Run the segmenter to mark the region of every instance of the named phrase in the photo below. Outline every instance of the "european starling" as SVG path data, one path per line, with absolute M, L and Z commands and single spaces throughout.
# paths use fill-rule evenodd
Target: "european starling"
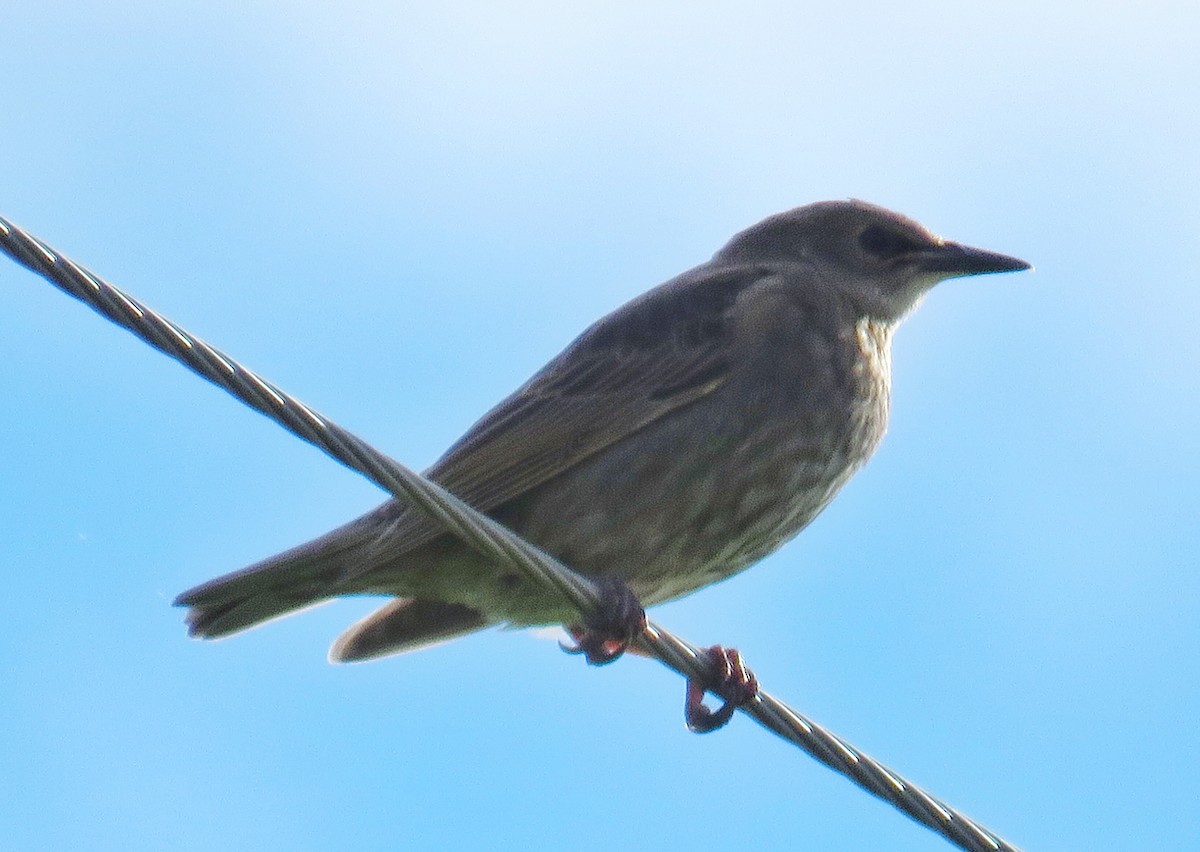
M 1027 269 L 1023 260 L 942 240 L 912 220 L 862 201 L 820 202 L 772 216 L 737 235 L 710 260 L 641 295 L 593 325 L 519 389 L 483 417 L 426 472 L 427 476 L 585 575 L 628 589 L 646 605 L 667 601 L 736 574 L 779 547 L 810 523 L 874 451 L 885 431 L 890 393 L 890 343 L 895 327 L 933 285 L 946 278 Z M 326 535 L 179 595 L 193 636 L 217 638 L 338 595 L 389 595 L 395 599 L 342 634 L 331 650 L 332 661 L 355 661 L 415 649 L 493 625 L 568 624 L 581 636 L 577 616 L 557 595 L 489 562 L 416 510 L 392 500 Z

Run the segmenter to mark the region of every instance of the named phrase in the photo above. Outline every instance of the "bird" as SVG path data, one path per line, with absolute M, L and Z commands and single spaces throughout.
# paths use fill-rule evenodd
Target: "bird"
M 650 290 L 594 323 L 529 380 L 482 417 L 424 475 L 579 572 L 630 595 L 639 606 L 670 601 L 730 577 L 773 552 L 809 525 L 876 450 L 886 430 L 891 392 L 891 344 L 895 329 L 934 285 L 946 279 L 1029 269 L 1021 259 L 942 239 L 912 219 L 865 201 L 838 200 L 813 203 L 768 217 L 734 236 L 711 259 Z M 330 660 L 350 663 L 423 648 L 492 626 L 566 625 L 603 662 L 590 628 L 558 595 L 481 556 L 418 510 L 393 499 L 325 535 L 179 594 L 192 637 L 220 638 L 332 598 L 351 595 L 385 595 L 392 600 L 345 631 L 332 645 Z M 718 648 L 713 658 L 736 670 L 739 661 Z

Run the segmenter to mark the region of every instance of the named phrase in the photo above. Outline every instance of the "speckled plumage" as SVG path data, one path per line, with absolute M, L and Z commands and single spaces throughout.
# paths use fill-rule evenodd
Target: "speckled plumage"
M 931 286 L 943 278 L 1027 268 L 1020 260 L 942 241 L 911 220 L 872 205 L 854 201 L 818 203 L 774 216 L 734 237 L 713 259 L 644 294 L 596 323 L 528 382 L 481 419 L 426 474 L 582 573 L 623 578 L 646 605 L 672 599 L 741 571 L 798 533 L 819 513 L 877 447 L 886 427 L 890 388 L 890 340 L 897 324 Z M 316 540 L 180 595 L 194 635 L 218 637 L 332 596 L 367 593 L 397 596 L 397 600 L 348 630 L 330 653 L 335 660 L 363 659 L 421 646 L 495 623 L 521 625 L 572 621 L 574 614 L 552 594 L 492 565 L 418 513 L 391 500 L 366 515 Z

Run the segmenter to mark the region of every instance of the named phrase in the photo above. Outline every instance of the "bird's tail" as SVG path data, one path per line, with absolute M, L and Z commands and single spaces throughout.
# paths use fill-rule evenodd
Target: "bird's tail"
M 174 601 L 175 605 L 189 607 L 186 617 L 190 635 L 203 638 L 219 638 L 351 591 L 340 587 L 339 581 L 352 571 L 358 573 L 384 554 L 378 543 L 386 504 L 379 509 L 311 541 L 266 559 L 239 571 L 216 578 L 182 593 Z

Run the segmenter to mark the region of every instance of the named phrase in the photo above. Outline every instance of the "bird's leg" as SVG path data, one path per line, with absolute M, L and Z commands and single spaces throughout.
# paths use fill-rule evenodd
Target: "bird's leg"
M 696 733 L 708 733 L 725 725 L 730 719 L 735 710 L 754 698 L 758 692 L 757 678 L 746 666 L 739 652 L 716 645 L 707 649 L 706 654 L 717 670 L 716 680 L 708 683 L 689 679 L 685 701 L 685 720 L 689 729 Z M 709 691 L 722 697 L 725 703 L 718 710 L 713 711 L 703 704 L 704 694 Z
M 597 617 L 585 619 L 582 626 L 566 626 L 575 641 L 575 645 L 559 644 L 568 653 L 585 655 L 588 663 L 594 665 L 607 664 L 619 658 L 627 649 L 630 643 L 644 631 L 647 623 L 645 613 L 640 601 L 624 581 L 615 577 L 592 578 L 601 596 L 601 610 Z

